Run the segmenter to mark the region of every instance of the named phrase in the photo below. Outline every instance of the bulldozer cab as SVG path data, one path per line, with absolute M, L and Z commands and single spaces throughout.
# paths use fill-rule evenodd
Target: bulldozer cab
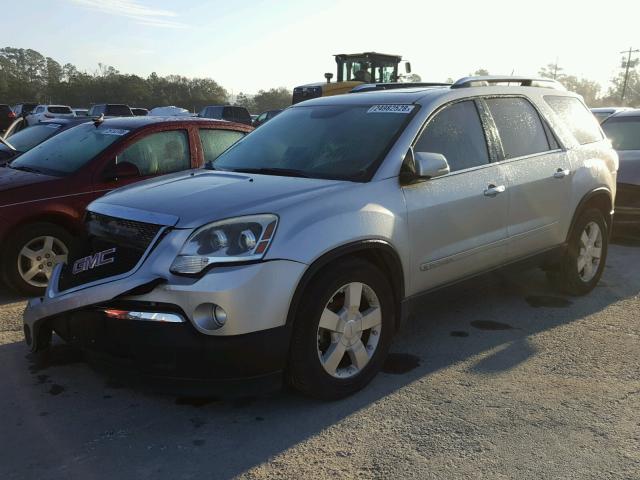
M 395 55 L 380 54 L 375 52 L 366 52 L 359 54 L 341 54 L 335 55 L 337 66 L 337 82 L 352 81 L 357 81 L 367 83 L 382 83 L 397 82 L 398 78 L 398 65 L 403 57 Z

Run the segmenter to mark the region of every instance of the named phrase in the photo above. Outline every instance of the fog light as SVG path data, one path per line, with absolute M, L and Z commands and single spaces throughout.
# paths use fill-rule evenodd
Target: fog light
M 218 305 L 216 305 L 213 310 L 214 321 L 218 326 L 219 328 L 225 325 L 225 324 L 227 320 L 227 314 L 225 310 L 221 307 Z

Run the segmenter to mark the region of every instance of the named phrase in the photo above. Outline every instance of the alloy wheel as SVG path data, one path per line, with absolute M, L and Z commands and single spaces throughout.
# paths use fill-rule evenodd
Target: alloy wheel
M 577 267 L 578 273 L 582 281 L 586 283 L 590 281 L 594 278 L 598 271 L 602 254 L 603 239 L 602 232 L 598 224 L 592 221 L 586 225 L 580 237 L 579 252 L 577 260 Z
M 55 237 L 51 236 L 42 236 L 31 239 L 20 251 L 17 260 L 18 264 L 18 271 L 22 279 L 28 284 L 34 287 L 43 288 L 47 286 L 54 267 L 57 263 L 66 262 L 68 254 L 68 248 L 62 241 Z

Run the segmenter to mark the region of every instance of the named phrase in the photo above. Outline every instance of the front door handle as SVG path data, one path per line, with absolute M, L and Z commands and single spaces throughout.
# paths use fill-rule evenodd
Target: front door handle
M 570 170 L 566 169 L 558 168 L 556 172 L 554 172 L 553 177 L 559 179 L 563 178 L 569 175 L 570 174 Z
M 487 189 L 484 190 L 484 195 L 490 197 L 494 197 L 499 194 L 505 192 L 506 188 L 504 185 L 501 185 L 497 186 L 493 184 L 489 184 L 487 188 Z

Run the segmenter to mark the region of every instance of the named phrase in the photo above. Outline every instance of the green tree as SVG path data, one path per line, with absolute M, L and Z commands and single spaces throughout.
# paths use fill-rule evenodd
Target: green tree
M 259 90 L 253 99 L 255 106 L 255 112 L 258 113 L 269 110 L 286 108 L 291 105 L 292 97 L 292 92 L 284 87 L 277 88 L 273 88 L 268 90 Z

